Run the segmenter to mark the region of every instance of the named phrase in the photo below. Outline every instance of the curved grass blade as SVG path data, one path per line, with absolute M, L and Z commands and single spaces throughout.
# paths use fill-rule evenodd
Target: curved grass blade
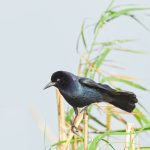
M 102 54 L 97 58 L 93 64 L 94 66 L 93 70 L 90 76 L 92 79 L 94 78 L 96 71 L 102 64 L 111 50 L 110 48 L 106 48 Z
M 146 24 L 144 24 L 137 18 L 133 15 L 129 15 L 129 16 L 142 26 L 144 28 L 148 31 L 150 31 L 150 29 L 149 28 L 144 25 Z
M 111 76 L 107 77 L 107 80 L 119 82 L 121 82 L 133 87 L 141 90 L 148 91 L 148 89 L 147 89 L 141 85 L 131 81 L 118 78 L 114 76 Z
M 81 35 L 81 32 L 80 32 L 77 38 L 76 47 L 76 51 L 78 54 L 79 48 L 80 39 Z
M 128 49 L 120 48 L 114 48 L 114 50 L 116 50 L 126 52 L 137 54 L 144 54 L 146 53 L 141 51 Z
M 99 135 L 95 137 L 92 141 L 89 146 L 89 150 L 96 150 L 97 147 L 99 142 L 105 137 L 105 134 L 101 135 Z
M 119 11 L 111 10 L 109 12 L 109 19 L 106 21 L 109 21 L 113 19 L 117 18 L 124 15 L 131 15 L 132 12 L 141 11 L 149 10 L 150 8 L 125 8 L 127 9 L 117 10 Z
M 134 7 L 132 6 L 137 7 L 138 5 L 138 7 L 142 5 L 140 4 L 119 4 L 121 5 L 117 5 L 111 8 L 113 9 L 117 9 L 121 7 L 123 8 L 124 7 L 132 7 L 130 6 Z
M 141 125 L 143 128 L 143 126 L 146 127 L 150 126 L 150 121 L 147 117 L 147 116 L 142 113 L 138 108 L 135 108 L 134 111 L 134 113 L 133 113 L 135 117 Z
M 94 121 L 98 124 L 106 128 L 106 125 L 100 121 L 95 117 L 91 114 L 89 114 L 89 119 L 90 119 Z
M 84 31 L 84 27 L 85 23 L 83 21 L 81 28 L 81 35 L 83 43 L 85 48 L 87 49 L 87 44 L 85 38 Z
M 99 130 L 89 123 L 88 124 L 89 129 L 93 130 L 94 132 L 98 132 Z
M 113 3 L 114 5 L 114 0 L 112 0 L 108 6 L 106 10 L 107 11 L 111 9 L 112 9 Z
M 141 126 L 142 127 L 144 127 L 141 117 L 139 114 L 139 112 L 137 108 L 135 108 L 134 112 L 136 113 L 133 113 L 133 115 Z
M 105 25 L 106 21 L 106 18 L 105 13 L 103 16 L 102 14 L 99 20 L 96 24 L 94 28 L 94 34 L 97 35 L 98 35 L 100 28 L 101 28 Z
M 115 149 L 112 145 L 108 140 L 102 139 L 102 141 L 103 141 L 109 145 L 113 150 L 115 150 Z
M 101 135 L 96 136 L 92 141 L 89 146 L 89 150 L 96 150 L 97 147 L 100 141 L 102 141 L 106 136 L 115 135 L 126 135 L 130 133 L 126 133 L 126 130 L 123 130 L 118 132 L 106 131 Z
M 150 112 L 139 102 L 138 101 L 139 106 L 150 116 Z
M 131 42 L 136 40 L 132 39 L 125 39 L 123 40 L 114 40 L 112 41 L 100 42 L 94 44 L 97 45 L 108 46 L 112 46 L 124 43 L 126 43 Z

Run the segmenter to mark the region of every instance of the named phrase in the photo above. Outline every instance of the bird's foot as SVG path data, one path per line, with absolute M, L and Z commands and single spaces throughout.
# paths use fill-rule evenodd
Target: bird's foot
M 78 136 L 79 136 L 78 133 L 79 132 L 77 127 L 74 125 L 71 126 L 71 131 Z
M 87 112 L 88 106 L 84 107 L 80 112 L 80 113 L 84 112 L 89 113 Z

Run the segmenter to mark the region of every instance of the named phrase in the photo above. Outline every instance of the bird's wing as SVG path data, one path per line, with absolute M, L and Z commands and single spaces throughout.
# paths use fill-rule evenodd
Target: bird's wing
M 116 90 L 113 89 L 109 86 L 105 84 L 97 83 L 94 81 L 90 79 L 86 78 L 80 78 L 79 81 L 81 84 L 89 87 L 103 90 L 114 94 L 116 93 Z

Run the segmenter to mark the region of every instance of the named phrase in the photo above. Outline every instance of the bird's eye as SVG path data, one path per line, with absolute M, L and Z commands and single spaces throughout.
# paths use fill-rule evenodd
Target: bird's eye
M 58 77 L 57 82 L 60 82 L 60 79 Z

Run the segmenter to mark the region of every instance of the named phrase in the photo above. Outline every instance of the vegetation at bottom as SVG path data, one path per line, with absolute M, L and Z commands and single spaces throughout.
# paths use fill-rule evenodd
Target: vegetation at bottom
M 106 148 L 115 150 L 121 147 L 120 149 L 150 149 L 150 146 L 144 147 L 139 144 L 138 138 L 141 133 L 144 133 L 150 130 L 150 120 L 148 112 L 140 101 L 140 98 L 138 104 L 134 111 L 130 114 L 118 109 L 113 106 L 109 104 L 97 104 L 91 105 L 88 109 L 88 121 L 86 122 L 82 119 L 79 119 L 79 136 L 73 135 L 70 129 L 71 120 L 72 120 L 74 116 L 74 112 L 72 108 L 65 110 L 63 104 L 62 98 L 57 91 L 58 106 L 59 130 L 59 140 L 55 143 L 51 145 L 49 149 L 65 149 L 69 148 L 75 150 L 81 150 L 86 149 L 91 150 L 102 149 Z M 117 57 L 114 55 L 119 52 L 121 57 L 125 55 L 144 55 L 144 52 L 124 47 L 130 42 L 134 42 L 135 45 L 137 40 L 129 39 L 114 39 L 110 41 L 104 41 L 103 36 L 105 33 L 106 26 L 111 25 L 111 22 L 118 20 L 123 16 L 126 20 L 130 19 L 134 21 L 145 29 L 145 33 L 149 31 L 149 29 L 138 16 L 137 14 L 143 15 L 149 12 L 150 7 L 142 7 L 139 5 L 134 4 L 130 4 L 116 5 L 114 1 L 111 1 L 110 3 L 103 13 L 100 15 L 95 23 L 89 23 L 88 20 L 83 21 L 80 32 L 77 42 L 76 49 L 80 56 L 78 68 L 78 75 L 90 78 L 96 81 L 101 83 L 108 84 L 114 88 L 118 90 L 122 90 L 122 85 L 126 87 L 130 87 L 147 92 L 149 92 L 147 88 L 137 82 L 137 77 L 132 76 L 128 75 L 117 74 L 113 74 L 109 71 L 114 69 L 114 72 L 124 72 L 123 68 L 120 64 L 116 63 Z M 117 124 L 117 126 L 121 125 L 121 129 L 114 129 L 113 125 L 114 120 Z M 132 122 L 128 122 L 128 117 L 132 117 Z M 132 128 L 128 131 L 127 129 L 130 124 Z M 112 53 L 114 57 L 112 61 L 111 58 Z M 87 128 L 87 131 L 85 129 L 83 128 Z

